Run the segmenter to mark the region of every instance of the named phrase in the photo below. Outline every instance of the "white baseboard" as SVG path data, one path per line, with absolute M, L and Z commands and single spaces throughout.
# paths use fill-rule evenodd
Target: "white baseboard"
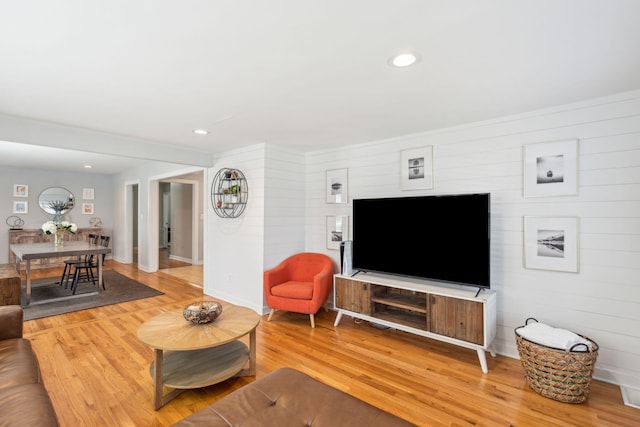
M 169 255 L 169 259 L 189 263 L 191 264 L 192 263 L 192 259 L 191 258 L 187 258 L 181 257 L 174 255 Z
M 622 386 L 620 387 L 623 399 L 625 405 L 640 409 L 640 390 L 628 387 Z

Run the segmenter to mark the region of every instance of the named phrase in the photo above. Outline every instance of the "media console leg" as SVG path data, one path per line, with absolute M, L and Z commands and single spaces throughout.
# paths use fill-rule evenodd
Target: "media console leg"
M 341 320 L 343 314 L 342 311 L 338 311 L 338 313 L 336 319 L 334 323 L 334 327 L 337 327 Z
M 481 348 L 477 348 L 477 352 L 479 360 L 483 373 L 486 374 L 488 373 L 488 368 L 486 358 L 485 350 Z

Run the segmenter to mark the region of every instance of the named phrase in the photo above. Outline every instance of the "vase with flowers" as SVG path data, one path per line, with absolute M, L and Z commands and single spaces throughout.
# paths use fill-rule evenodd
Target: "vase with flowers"
M 75 234 L 77 230 L 77 225 L 68 221 L 64 221 L 57 223 L 53 221 L 48 221 L 43 224 L 41 228 L 44 233 L 48 235 L 54 235 L 54 246 L 58 247 L 63 245 L 63 237 L 65 233 Z

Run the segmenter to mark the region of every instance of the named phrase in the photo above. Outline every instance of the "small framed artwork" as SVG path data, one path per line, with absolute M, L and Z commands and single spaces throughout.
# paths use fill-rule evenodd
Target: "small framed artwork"
M 578 190 L 578 161 L 578 139 L 573 139 L 524 145 L 523 150 L 524 173 L 523 178 L 523 197 L 540 197 L 555 196 L 576 195 Z
M 570 272 L 578 272 L 578 217 L 533 217 L 525 216 L 523 225 L 524 231 L 524 258 L 525 268 L 550 270 Z
M 326 203 L 348 203 L 348 169 L 335 169 L 326 171 Z
M 94 189 L 92 188 L 83 188 L 82 194 L 84 200 L 94 200 Z
M 22 184 L 14 184 L 13 187 L 13 197 L 28 197 L 28 185 Z
M 348 223 L 349 221 L 348 216 L 326 216 L 326 229 L 327 235 L 326 239 L 327 243 L 327 249 L 338 250 L 342 241 L 348 240 Z
M 82 206 L 82 213 L 85 214 L 90 215 L 94 214 L 94 204 L 92 203 L 83 203 Z
M 24 201 L 14 201 L 13 204 L 13 213 L 16 214 L 27 214 L 28 212 L 28 202 Z
M 401 162 L 400 166 L 401 178 L 401 190 L 433 189 L 433 146 L 423 147 L 405 150 L 401 151 Z

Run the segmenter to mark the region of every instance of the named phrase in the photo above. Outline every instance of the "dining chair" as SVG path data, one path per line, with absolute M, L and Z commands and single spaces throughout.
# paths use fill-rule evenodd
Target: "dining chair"
M 70 260 L 66 260 L 60 282 L 61 287 L 64 283 L 64 288 L 66 289 L 74 274 L 72 274 L 72 268 L 74 267 L 77 269 L 78 264 L 86 264 L 92 262 L 92 255 L 84 255 L 76 259 Z M 88 234 L 87 238 L 87 242 L 94 244 L 96 244 L 100 236 L 97 234 Z
M 98 264 L 95 256 L 91 255 L 88 261 L 83 263 L 79 263 L 75 265 L 72 284 L 71 286 L 72 294 L 75 294 L 79 283 L 86 282 L 92 282 L 94 286 L 97 284 L 98 278 Z M 95 242 L 104 247 L 108 247 L 110 242 L 110 236 L 102 235 L 98 237 L 99 242 Z M 103 266 L 107 254 L 101 254 L 102 259 L 101 260 Z M 102 281 L 102 286 L 103 290 L 106 290 L 104 278 L 103 276 Z

